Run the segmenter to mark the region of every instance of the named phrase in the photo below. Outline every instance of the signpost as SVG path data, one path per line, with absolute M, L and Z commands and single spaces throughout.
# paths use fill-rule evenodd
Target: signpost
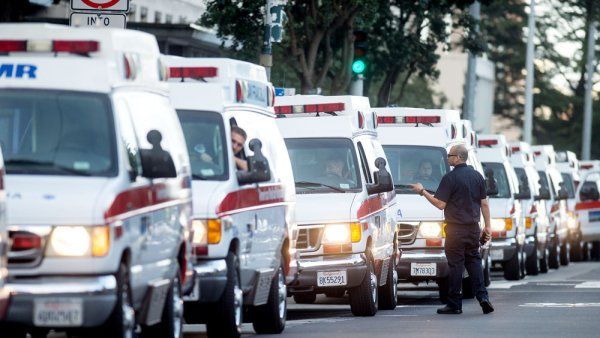
M 126 14 L 129 9 L 129 4 L 130 0 L 71 0 L 71 6 L 72 12 L 70 16 L 70 25 L 80 27 L 119 28 L 126 28 Z

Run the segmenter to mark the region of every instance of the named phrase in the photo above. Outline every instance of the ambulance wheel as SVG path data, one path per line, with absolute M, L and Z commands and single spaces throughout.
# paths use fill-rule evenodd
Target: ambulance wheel
M 8 324 L 4 324 L 0 322 L 0 332 L 2 332 L 2 336 L 4 337 L 25 338 L 27 337 L 27 331 L 21 328 L 13 326 Z
M 394 255 L 389 259 L 389 265 L 386 276 L 381 276 L 381 278 L 386 278 L 386 284 L 379 287 L 378 293 L 379 299 L 379 309 L 386 310 L 392 310 L 396 308 L 397 304 L 397 289 L 398 277 L 396 269 Z
M 180 276 L 181 272 L 178 265 L 176 273 L 171 282 L 171 284 L 165 300 L 161 322 L 155 325 L 149 326 L 142 327 L 142 338 L 179 338 L 183 337 L 183 305 L 182 290 Z
M 590 243 L 586 242 L 583 242 L 582 251 L 582 261 L 584 261 L 585 262 L 590 260 Z
M 475 296 L 472 285 L 471 278 L 472 277 L 466 277 L 462 279 L 462 298 L 465 299 L 473 299 Z
M 540 271 L 540 260 L 538 256 L 537 249 L 537 242 L 536 242 L 532 251 L 532 254 L 527 256 L 526 261 L 526 271 L 527 275 L 538 275 Z
M 122 262 L 116 275 L 117 283 L 117 301 L 114 310 L 106 324 L 104 336 L 119 338 L 133 338 L 137 336 L 136 332 L 135 311 L 133 305 L 129 282 L 129 277 L 128 268 L 126 264 Z
M 520 247 L 517 247 L 517 249 L 513 256 L 509 260 L 502 263 L 503 267 L 504 275 L 505 280 L 521 280 L 521 251 Z
M 298 293 L 293 295 L 294 302 L 298 304 L 313 304 L 316 300 L 316 294 L 314 293 Z
M 374 267 L 372 256 L 368 251 L 367 254 L 367 270 L 363 279 L 360 285 L 350 290 L 349 295 L 351 310 L 354 316 L 373 316 L 376 314 L 378 307 L 378 282 Z
M 546 244 L 544 245 L 542 257 L 540 257 L 539 262 L 540 272 L 543 273 L 547 273 L 549 270 L 549 258 L 550 252 L 549 254 L 549 249 L 546 242 Z
M 593 240 L 590 254 L 591 260 L 595 261 L 599 261 L 600 259 L 600 241 L 594 241 Z
M 556 238 L 552 241 L 551 246 L 549 252 L 549 265 L 550 269 L 559 269 L 560 265 L 560 247 L 558 243 L 558 239 L 555 237 Z
M 444 304 L 448 303 L 449 286 L 449 282 L 447 277 L 443 278 L 440 278 L 436 281 L 439 289 L 439 294 L 440 302 Z
M 224 291 L 219 301 L 213 304 L 213 308 L 209 310 L 209 317 L 206 324 L 208 337 L 230 337 L 237 338 L 241 336 L 242 325 L 243 299 L 243 292 L 241 288 L 241 283 L 238 271 L 239 267 L 238 258 L 234 253 L 230 252 L 226 258 L 227 272 L 227 279 Z
M 567 242 L 562 245 L 561 244 L 560 259 L 560 264 L 564 266 L 568 266 L 570 262 L 570 244 L 567 240 Z
M 579 262 L 583 261 L 583 255 L 584 247 L 585 243 L 584 242 L 580 240 L 571 242 L 570 258 L 572 262 Z
M 284 330 L 286 322 L 287 312 L 287 288 L 285 282 L 285 278 L 282 267 L 280 267 L 272 280 L 267 304 L 254 307 L 252 311 L 253 325 L 255 331 L 259 334 L 279 334 Z

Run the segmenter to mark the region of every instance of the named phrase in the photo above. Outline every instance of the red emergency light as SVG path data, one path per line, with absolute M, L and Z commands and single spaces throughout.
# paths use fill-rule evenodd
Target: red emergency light
M 534 156 L 538 157 L 536 156 L 541 156 L 541 151 L 535 151 L 534 154 Z
M 345 109 L 345 103 L 326 103 L 324 104 L 316 104 L 298 105 L 276 106 L 274 108 L 276 114 L 283 114 L 306 113 L 330 113 L 344 111 Z
M 11 236 L 12 243 L 11 247 L 11 251 L 23 251 L 28 250 L 37 249 L 41 248 L 41 238 L 35 234 L 27 233 L 11 233 L 10 238 Z
M 399 119 L 400 121 L 397 121 L 398 117 L 390 116 L 378 116 L 377 119 L 377 123 L 380 124 L 390 124 L 401 123 L 401 118 Z
M 520 147 L 516 146 L 514 147 L 511 148 L 511 149 L 513 153 L 521 152 L 520 151 Z
M 491 140 L 480 140 L 479 139 L 478 144 L 481 148 L 483 146 L 490 147 L 496 145 L 498 145 L 498 140 L 493 140 L 493 139 Z
M 217 76 L 218 70 L 216 67 L 169 67 L 169 74 L 171 78 L 191 78 L 195 79 L 202 78 L 211 78 Z
M 580 169 L 588 170 L 593 168 L 593 165 L 589 164 L 583 164 L 585 165 L 580 165 Z
M 442 117 L 438 116 L 405 116 L 404 119 L 404 123 L 422 123 L 427 124 L 436 123 L 440 123 Z
M 54 52 L 56 53 L 63 52 L 79 54 L 85 54 L 99 51 L 99 42 L 91 40 L 52 40 L 48 41 L 38 40 L 33 41 L 23 40 L 0 40 L 0 53 L 21 52 Z

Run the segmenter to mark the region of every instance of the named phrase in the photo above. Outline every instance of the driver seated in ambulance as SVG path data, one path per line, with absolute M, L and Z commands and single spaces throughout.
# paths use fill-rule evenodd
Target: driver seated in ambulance
M 348 170 L 346 166 L 344 158 L 338 154 L 339 155 L 333 155 L 327 159 L 325 167 L 325 178 L 326 184 L 331 185 L 338 187 L 341 187 L 349 184 L 350 182 L 348 178 Z
M 419 165 L 418 173 L 415 175 L 414 179 L 420 181 L 418 182 L 434 183 L 438 181 L 434 176 L 433 178 L 433 163 L 429 160 L 422 160 Z

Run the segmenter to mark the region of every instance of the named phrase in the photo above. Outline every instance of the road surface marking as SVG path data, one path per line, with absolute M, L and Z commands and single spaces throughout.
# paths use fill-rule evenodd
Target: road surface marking
M 600 290 L 600 281 L 589 281 L 576 285 L 575 284 L 575 288 L 599 288 Z
M 495 281 L 491 283 L 491 285 L 486 288 L 491 289 L 509 289 L 513 287 L 514 286 L 524 285 L 530 282 L 526 281 Z
M 600 307 L 600 303 L 525 303 L 518 306 L 522 307 L 545 308 L 577 308 L 596 307 Z

